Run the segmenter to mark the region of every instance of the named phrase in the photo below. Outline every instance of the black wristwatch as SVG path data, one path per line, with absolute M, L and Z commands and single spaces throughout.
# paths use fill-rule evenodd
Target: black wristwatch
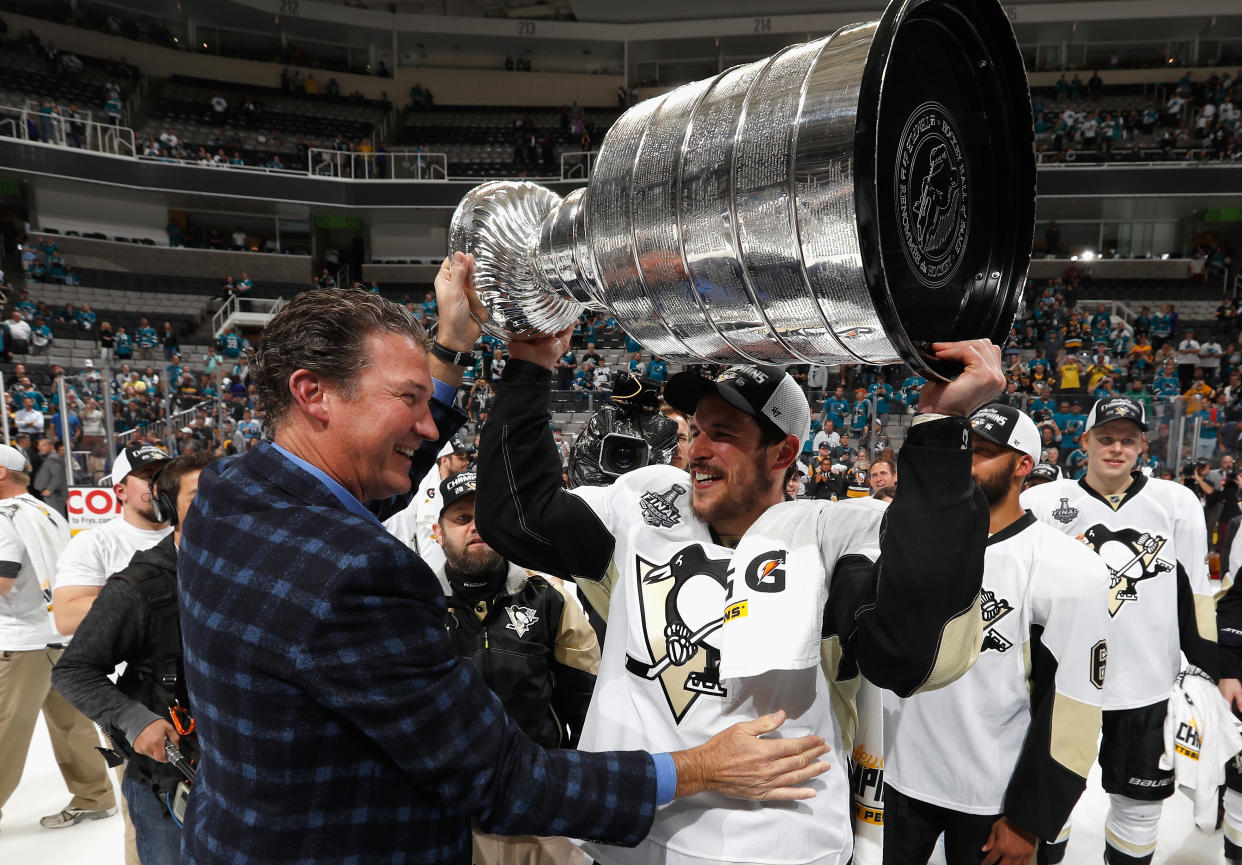
M 467 368 L 473 367 L 477 361 L 477 355 L 472 351 L 456 352 L 444 346 L 437 341 L 432 341 L 431 353 L 441 359 L 451 364 Z

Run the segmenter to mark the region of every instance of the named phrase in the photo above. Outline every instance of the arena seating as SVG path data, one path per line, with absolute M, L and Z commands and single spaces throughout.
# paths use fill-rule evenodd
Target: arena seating
M 247 165 L 267 164 L 276 153 L 286 169 L 305 169 L 303 153 L 306 147 L 348 147 L 368 139 L 392 105 L 376 100 L 356 99 L 324 93 L 316 96 L 273 88 L 241 86 L 225 82 L 176 75 L 164 83 L 148 118 L 139 126 L 139 135 L 157 137 L 171 127 L 181 140 L 189 158 L 193 158 L 201 145 L 211 155 L 222 147 L 230 158 L 236 150 Z M 215 112 L 211 101 L 219 95 L 229 105 L 223 113 Z M 243 105 L 250 99 L 256 108 L 251 113 Z
M 561 153 L 582 151 L 581 139 L 573 135 L 568 108 L 564 109 L 462 106 L 437 106 L 411 112 L 396 137 L 395 146 L 418 146 L 430 152 L 445 152 L 450 166 L 449 175 L 467 177 L 512 176 L 524 171 L 559 175 Z M 597 149 L 607 130 L 619 115 L 614 111 L 587 110 L 582 112 L 583 125 L 591 132 L 593 149 Z M 533 132 L 536 140 L 535 153 L 520 159 L 516 144 L 519 120 L 522 134 Z M 552 162 L 546 164 L 542 157 L 542 140 L 546 134 L 552 143 Z
M 79 75 L 57 75 L 50 71 L 47 58 L 41 49 L 33 51 L 28 43 L 22 42 L 0 43 L 0 104 L 22 107 L 28 99 L 37 103 L 43 99 L 50 99 L 62 106 L 75 105 L 81 110 L 95 112 L 94 120 L 103 120 L 103 109 L 108 99 L 106 85 L 112 80 L 120 86 L 124 96 L 138 77 L 138 68 L 99 58 L 79 55 L 84 67 Z
M 197 298 L 211 298 L 219 295 L 225 278 L 174 276 L 166 276 L 87 268 L 81 268 L 76 271 L 83 285 L 107 291 L 153 293 L 178 296 L 188 295 Z M 310 284 L 280 283 L 267 283 L 259 281 L 247 296 L 267 298 L 290 297 L 307 288 Z

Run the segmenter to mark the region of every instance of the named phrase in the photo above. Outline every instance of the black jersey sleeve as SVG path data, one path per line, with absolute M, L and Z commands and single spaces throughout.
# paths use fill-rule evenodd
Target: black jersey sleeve
M 616 541 L 605 525 L 583 500 L 561 488 L 561 460 L 549 424 L 550 371 L 533 363 L 511 359 L 504 370 L 491 416 L 482 429 L 477 472 L 476 520 L 481 537 L 508 560 L 521 566 L 565 578 L 602 579 L 611 559 Z
M 1218 625 L 1211 595 L 1197 595 L 1192 588 L 1190 579 L 1180 561 L 1177 565 L 1177 599 L 1181 650 L 1189 661 L 1217 682 L 1221 677 L 1221 651 L 1216 638 Z
M 962 675 L 977 658 L 982 635 L 979 602 L 988 525 L 987 500 L 972 480 L 968 421 L 964 418 L 944 418 L 912 426 L 899 456 L 897 493 L 880 526 L 880 558 L 874 562 L 861 555 L 846 556 L 836 564 L 824 618 L 824 638 L 840 640 L 845 670 L 856 667 L 871 681 L 902 696 L 941 687 Z

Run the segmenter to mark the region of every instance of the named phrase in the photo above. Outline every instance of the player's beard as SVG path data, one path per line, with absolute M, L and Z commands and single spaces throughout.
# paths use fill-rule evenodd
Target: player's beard
M 726 485 L 726 489 L 709 503 L 699 502 L 692 487 L 691 507 L 694 517 L 711 526 L 727 523 L 750 512 L 755 506 L 755 502 L 765 499 L 771 491 L 772 479 L 763 475 L 763 452 L 759 451 L 750 462 L 739 462 L 737 471 L 725 475 L 722 480 Z M 693 474 L 696 466 L 691 466 L 689 471 Z
M 1013 483 L 1013 472 L 1021 458 L 1021 454 L 1008 454 L 1006 459 L 994 465 L 992 471 L 986 474 L 972 472 L 972 477 L 983 492 L 990 507 L 997 506 L 1009 493 Z
M 464 576 L 484 576 L 495 570 L 501 563 L 503 557 L 489 546 L 470 547 L 468 542 L 458 544 L 445 537 L 443 545 L 447 563 L 456 571 Z

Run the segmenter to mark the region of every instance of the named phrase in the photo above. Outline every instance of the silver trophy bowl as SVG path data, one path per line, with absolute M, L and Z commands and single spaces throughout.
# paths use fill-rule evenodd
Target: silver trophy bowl
M 564 197 L 534 183 L 501 181 L 481 184 L 465 196 L 451 220 L 450 247 L 475 254 L 477 287 L 488 316 L 482 328 L 501 339 L 555 333 L 573 324 L 584 308 L 610 313 L 646 349 L 671 360 L 783 364 L 906 363 L 929 378 L 949 379 L 958 367 L 935 359 L 930 343 L 986 337 L 1000 343 L 1008 333 L 1029 262 L 1035 205 L 1035 167 L 1029 92 L 1021 56 L 1007 17 L 996 0 L 893 0 L 878 21 L 858 24 L 643 102 L 623 114 L 607 134 L 588 185 Z

